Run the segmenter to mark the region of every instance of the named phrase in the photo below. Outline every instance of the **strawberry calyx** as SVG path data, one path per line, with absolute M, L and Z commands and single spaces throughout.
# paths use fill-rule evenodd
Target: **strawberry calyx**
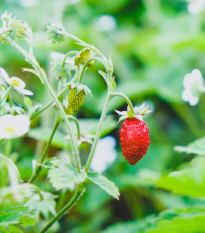
M 143 121 L 143 116 L 144 116 L 150 113 L 152 111 L 149 108 L 149 106 L 146 106 L 145 103 L 141 104 L 140 106 L 134 107 L 134 112 L 131 112 L 129 106 L 127 107 L 127 111 L 122 111 L 114 110 L 120 115 L 119 122 L 120 122 L 126 119 L 131 118 L 135 118 L 140 120 Z

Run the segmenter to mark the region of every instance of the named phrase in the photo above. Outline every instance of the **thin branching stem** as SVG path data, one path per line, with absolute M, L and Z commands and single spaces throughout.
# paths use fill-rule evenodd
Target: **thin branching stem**
M 69 210 L 70 210 L 79 199 L 81 197 L 85 190 L 85 188 L 78 188 L 79 186 L 77 188 L 77 189 L 72 198 L 65 207 L 62 208 L 52 220 L 51 218 L 51 221 L 38 233 L 43 233 L 47 232 L 48 229 L 58 220 Z
M 48 81 L 45 71 L 42 69 L 34 57 L 30 55 L 23 49 L 14 41 L 10 38 L 8 39 L 11 45 L 13 46 L 24 55 L 27 61 L 32 65 L 36 72 L 37 72 L 38 76 L 49 92 L 53 99 L 63 119 L 67 129 L 70 136 L 73 152 L 75 162 L 75 166 L 76 166 L 78 172 L 80 173 L 81 169 L 81 166 L 79 154 L 77 146 L 71 127 L 70 123 L 67 118 L 63 108 L 59 100 Z
M 53 138 L 56 131 L 60 123 L 60 122 L 56 120 L 51 134 L 48 141 L 46 146 L 40 159 L 38 163 L 37 164 L 32 176 L 31 177 L 28 182 L 31 183 L 37 178 L 41 170 L 41 164 L 45 163 L 44 162 L 49 149 Z
M 85 168 L 85 170 L 87 173 L 89 169 L 91 164 L 92 160 L 97 144 L 98 140 L 99 140 L 103 124 L 105 118 L 108 110 L 109 105 L 111 98 L 110 92 L 108 90 L 108 92 L 105 104 L 101 115 L 97 130 L 93 143 L 91 149 L 87 162 Z

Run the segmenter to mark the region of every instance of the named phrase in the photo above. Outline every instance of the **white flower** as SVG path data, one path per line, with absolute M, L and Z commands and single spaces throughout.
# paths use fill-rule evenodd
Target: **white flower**
M 30 121 L 28 116 L 24 115 L 16 115 L 16 116 L 9 114 L 8 114 L 1 117 L 0 118 L 0 138 L 2 139 L 6 139 L 15 138 L 23 135 L 28 132 L 30 124 Z
M 187 0 L 190 2 L 188 6 L 188 12 L 191 14 L 198 14 L 202 12 L 205 8 L 205 1 L 203 0 Z
M 14 89 L 18 92 L 24 95 L 32 95 L 34 94 L 30 91 L 23 88 L 25 88 L 25 82 L 21 80 L 21 79 L 17 77 L 13 77 L 9 78 L 8 74 L 6 72 L 3 68 L 0 68 L 0 78 L 2 78 L 8 85 L 13 86 Z
M 183 82 L 184 88 L 185 88 L 182 94 L 182 99 L 187 102 L 189 102 L 189 104 L 193 106 L 197 104 L 199 101 L 199 96 L 204 92 L 205 92 L 204 80 L 201 73 L 198 69 L 194 69 L 192 72 L 185 75 Z
M 91 169 L 98 172 L 102 172 L 112 165 L 115 160 L 117 156 L 117 153 L 115 149 L 116 144 L 116 140 L 112 136 L 108 136 L 99 140 L 97 145 L 96 150 L 91 163 Z
M 96 22 L 96 26 L 98 30 L 105 31 L 110 32 L 108 31 L 113 31 L 116 27 L 116 19 L 111 15 L 104 15 L 100 16 Z

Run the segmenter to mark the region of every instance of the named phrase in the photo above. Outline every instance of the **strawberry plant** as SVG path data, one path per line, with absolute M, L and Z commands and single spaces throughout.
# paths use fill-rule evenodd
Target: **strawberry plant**
M 146 153 L 149 143 L 148 128 L 142 120 L 142 116 L 149 112 L 145 105 L 134 108 L 129 98 L 121 92 L 116 92 L 116 83 L 113 74 L 113 65 L 111 57 L 107 58 L 94 46 L 87 43 L 67 32 L 61 24 L 49 24 L 47 33 L 50 40 L 54 43 L 58 44 L 70 38 L 84 48 L 80 51 L 70 51 L 65 54 L 59 54 L 54 58 L 53 65 L 58 72 L 57 83 L 54 89 L 50 83 L 46 72 L 41 66 L 34 55 L 32 30 L 27 23 L 12 17 L 12 15 L 6 12 L 1 16 L 2 24 L 0 31 L 1 42 L 14 48 L 22 55 L 30 66 L 29 68 L 24 68 L 23 71 L 32 73 L 39 78 L 42 84 L 46 89 L 50 96 L 50 100 L 47 105 L 43 106 L 39 103 L 34 104 L 28 96 L 32 96 L 34 94 L 25 88 L 25 84 L 19 77 L 14 77 L 10 78 L 4 68 L 0 68 L 1 101 L 0 124 L 0 140 L 5 149 L 0 156 L 2 169 L 1 184 L 1 199 L 2 209 L 0 213 L 1 218 L 0 223 L 0 228 L 1 232 L 23 232 L 23 228 L 27 226 L 36 224 L 40 218 L 45 219 L 46 224 L 39 229 L 40 233 L 46 232 L 69 210 L 73 207 L 86 191 L 87 183 L 91 182 L 97 185 L 108 194 L 116 199 L 119 199 L 120 194 L 116 185 L 111 181 L 100 173 L 90 169 L 94 154 L 103 129 L 103 124 L 105 120 L 111 100 L 115 97 L 121 97 L 128 105 L 128 110 L 123 112 L 116 111 L 121 115 L 120 120 L 126 120 L 123 124 L 120 132 L 123 154 L 130 164 L 134 165 Z M 17 167 L 11 158 L 12 152 L 12 139 L 23 136 L 31 130 L 32 121 L 38 117 L 51 106 L 55 112 L 53 116 L 53 128 L 46 139 L 47 143 L 39 159 L 33 157 L 33 170 L 29 179 L 23 181 Z M 93 66 L 96 62 L 100 63 L 105 69 L 99 71 L 107 86 L 107 95 L 98 125 L 94 135 L 84 134 L 81 130 L 80 120 L 75 117 L 75 113 L 83 104 L 87 94 L 91 94 L 91 90 L 87 86 L 83 84 L 83 78 L 86 70 Z M 70 147 L 70 151 L 72 155 L 72 160 L 68 161 L 54 157 L 48 159 L 47 155 L 53 139 L 59 127 L 63 128 L 65 134 L 63 139 Z M 56 213 L 56 205 L 58 205 L 55 200 L 58 196 L 58 192 L 67 189 L 75 192 L 69 201 Z M 48 180 L 56 190 L 55 194 L 45 191 L 35 183 L 43 172 L 47 172 L 47 176 Z M 91 148 L 87 155 L 86 161 L 83 163 L 79 152 L 82 142 L 91 143 Z M 13 101 L 13 91 L 16 91 L 23 99 L 25 104 L 21 105 Z M 49 215 L 54 216 L 49 220 Z M 40 137 L 45 136 L 41 132 Z

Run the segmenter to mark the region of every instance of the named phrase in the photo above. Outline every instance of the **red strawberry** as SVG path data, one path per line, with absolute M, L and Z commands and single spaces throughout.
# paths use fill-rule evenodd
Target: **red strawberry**
M 122 153 L 125 158 L 128 162 L 129 164 L 134 165 L 146 154 L 148 147 L 150 143 L 149 130 L 145 123 L 142 121 L 135 118 L 128 118 L 123 122 L 122 127 L 120 131 L 120 138 L 122 149 Z

